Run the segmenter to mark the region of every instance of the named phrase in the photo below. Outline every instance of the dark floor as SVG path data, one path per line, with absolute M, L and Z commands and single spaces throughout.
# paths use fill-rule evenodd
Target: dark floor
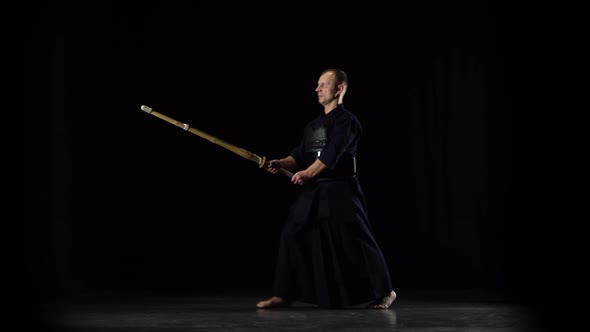
M 270 309 L 255 309 L 255 303 L 264 298 L 258 295 L 246 294 L 235 295 L 227 294 L 199 295 L 113 295 L 87 296 L 47 304 L 44 314 L 46 324 L 53 331 L 242 331 L 262 330 L 267 331 L 417 331 L 533 331 L 539 330 L 528 308 L 520 304 L 474 293 L 442 292 L 418 292 L 398 293 L 398 298 L 388 310 L 370 310 L 361 306 L 349 309 L 327 310 L 303 303 L 295 303 L 292 308 Z

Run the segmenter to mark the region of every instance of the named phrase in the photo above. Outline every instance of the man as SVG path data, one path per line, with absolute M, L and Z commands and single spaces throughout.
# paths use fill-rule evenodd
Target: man
M 362 133 L 362 128 L 356 116 L 343 107 L 343 98 L 348 88 L 348 78 L 346 72 L 333 67 L 321 73 L 316 90 L 319 102 L 323 107 L 323 113 L 308 123 L 304 130 L 303 140 L 286 158 L 269 160 L 267 170 L 275 175 L 281 168 L 294 172 L 290 182 L 300 186 L 300 192 L 291 207 L 281 234 L 272 298 L 257 303 L 256 308 L 271 308 L 289 306 L 294 300 L 314 304 L 327 308 L 340 308 L 367 303 L 369 308 L 386 310 L 397 297 L 392 288 L 388 267 L 377 243 L 372 235 L 367 215 L 365 199 L 357 177 L 356 162 L 357 147 Z

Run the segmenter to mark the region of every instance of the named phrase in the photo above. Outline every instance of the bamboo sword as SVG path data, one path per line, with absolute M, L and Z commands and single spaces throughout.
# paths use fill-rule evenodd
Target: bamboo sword
M 182 123 L 174 119 L 156 111 L 146 105 L 142 105 L 140 109 L 147 113 L 155 116 L 174 125 L 192 133 L 211 142 L 227 149 L 245 158 L 258 164 L 259 168 L 266 166 L 266 156 L 261 157 L 251 152 L 220 139 L 214 136 L 192 127 L 186 123 Z M 293 173 L 281 168 L 279 172 L 289 177 L 293 177 Z

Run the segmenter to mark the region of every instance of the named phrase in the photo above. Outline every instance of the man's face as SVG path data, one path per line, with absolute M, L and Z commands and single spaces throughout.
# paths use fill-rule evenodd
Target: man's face
M 338 99 L 338 96 L 335 94 L 338 92 L 338 88 L 335 82 L 335 78 L 333 72 L 328 72 L 320 76 L 316 90 L 318 97 L 319 104 L 326 105 L 333 101 Z

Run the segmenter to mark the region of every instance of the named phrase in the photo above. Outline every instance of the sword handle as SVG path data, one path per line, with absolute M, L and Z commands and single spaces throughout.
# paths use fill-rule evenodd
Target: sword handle
M 278 169 L 278 172 L 287 176 L 290 178 L 294 175 L 293 173 L 282 168 Z
M 283 168 L 278 168 L 277 171 L 282 174 L 288 176 L 290 178 L 294 175 L 293 173 Z M 268 168 L 269 161 L 264 163 L 265 168 Z

